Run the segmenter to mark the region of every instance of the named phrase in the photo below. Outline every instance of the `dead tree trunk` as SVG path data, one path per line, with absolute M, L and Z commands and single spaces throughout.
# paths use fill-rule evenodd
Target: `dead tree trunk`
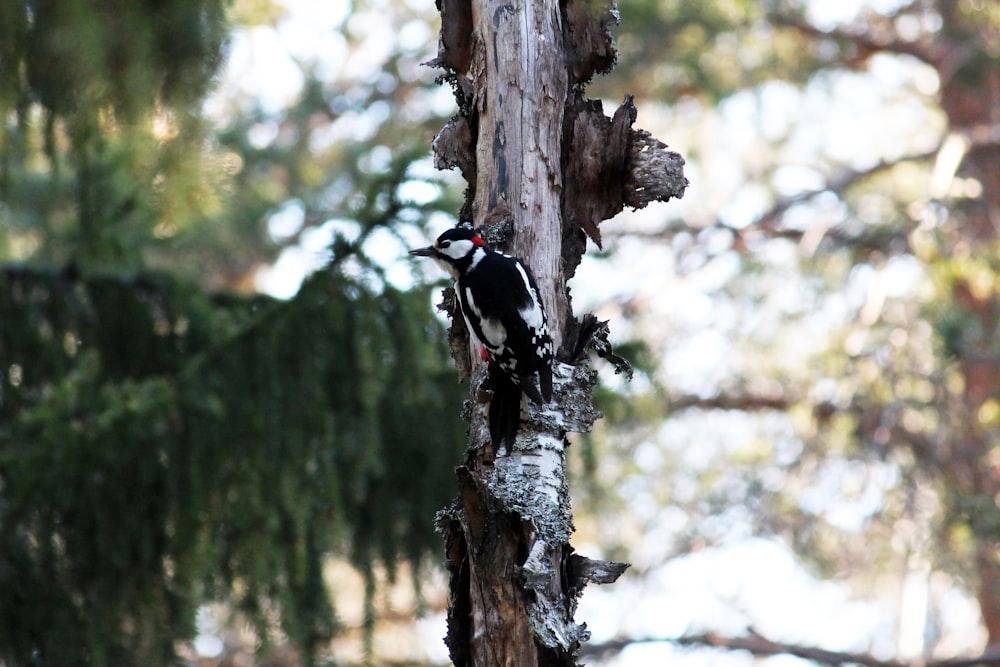
M 457 470 L 459 494 L 452 506 L 439 514 L 438 527 L 444 537 L 451 582 L 447 641 L 454 665 L 500 666 L 571 665 L 588 632 L 573 617 L 578 597 L 588 582 L 611 583 L 626 569 L 626 564 L 595 561 L 574 554 L 568 542 L 573 529 L 565 472 L 565 433 L 588 431 L 598 416 L 591 400 L 595 377 L 584 351 L 589 347 L 608 355 L 605 325 L 586 315 L 581 323 L 574 317 L 566 284 L 580 262 L 588 235 L 600 244 L 599 223 L 623 209 L 683 195 L 686 184 L 681 157 L 642 131 L 631 129 L 636 110 L 628 99 L 610 120 L 599 103 L 583 98 L 583 86 L 595 73 L 610 71 L 615 57 L 609 31 L 617 16 L 614 6 L 574 0 L 437 0 L 442 16 L 439 56 L 431 64 L 443 68 L 454 89 L 460 111 L 439 134 L 434 145 L 438 168 L 460 168 L 469 185 L 460 218 L 475 225 L 490 243 L 522 258 L 535 274 L 548 315 L 557 354 L 554 400 L 543 411 L 533 408 L 510 452 L 493 452 L 486 423 L 487 392 L 481 390 L 485 369 L 476 367 L 460 317 L 453 319 L 452 342 L 457 366 L 472 377 L 468 458 Z

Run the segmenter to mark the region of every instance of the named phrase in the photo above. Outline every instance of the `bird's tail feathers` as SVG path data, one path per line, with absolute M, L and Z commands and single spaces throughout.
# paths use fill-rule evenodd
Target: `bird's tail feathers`
M 541 406 L 544 402 L 542 393 L 540 393 L 535 381 L 534 374 L 518 375 L 518 383 L 526 396 L 534 403 Z
M 513 445 L 520 425 L 521 409 L 521 387 L 495 363 L 490 362 L 489 367 L 490 386 L 492 393 L 488 412 L 489 422 L 489 427 L 492 443 L 496 449 L 503 447 L 509 452 Z
M 551 363 L 544 363 L 538 372 L 541 395 L 545 403 L 547 403 L 552 400 L 553 392 L 553 373 Z

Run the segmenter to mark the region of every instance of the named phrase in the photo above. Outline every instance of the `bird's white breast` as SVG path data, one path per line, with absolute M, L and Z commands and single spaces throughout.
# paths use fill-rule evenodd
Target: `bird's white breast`
M 508 336 L 505 328 L 500 321 L 491 318 L 485 317 L 474 300 L 473 294 L 471 289 L 466 286 L 465 293 L 465 302 L 472 311 L 479 323 L 485 340 L 481 342 L 488 347 L 496 348 L 502 345 Z

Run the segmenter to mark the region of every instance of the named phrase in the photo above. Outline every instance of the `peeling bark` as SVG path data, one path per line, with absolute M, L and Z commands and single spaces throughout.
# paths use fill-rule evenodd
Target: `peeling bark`
M 599 7 L 598 3 L 585 0 L 566 0 L 565 5 L 564 25 L 567 56 L 574 85 L 582 85 L 588 83 L 595 74 L 604 74 L 610 72 L 618 60 L 611 29 L 620 22 L 616 4 L 613 0 L 604 7 Z
M 470 0 L 437 0 L 436 5 L 442 17 L 438 59 L 433 64 L 461 75 L 468 73 L 471 60 L 471 39 L 472 5 Z
M 472 223 L 471 205 L 475 198 L 476 168 L 476 160 L 474 152 L 473 131 L 467 116 L 455 115 L 436 137 L 433 143 L 433 150 L 435 158 L 435 169 L 446 170 L 458 167 L 463 177 L 469 185 L 466 191 L 465 201 L 458 217 L 461 222 Z
M 606 358 L 616 359 L 607 344 L 607 324 L 591 316 L 575 319 L 566 285 L 583 255 L 587 235 L 600 244 L 600 223 L 628 206 L 684 194 L 683 160 L 645 133 L 632 129 L 636 113 L 629 98 L 609 120 L 598 102 L 584 99 L 582 86 L 593 74 L 610 70 L 616 60 L 609 28 L 617 22 L 615 6 L 574 0 L 511 3 L 505 0 L 439 0 L 442 22 L 438 56 L 431 64 L 443 68 L 458 100 L 459 114 L 441 130 L 433 145 L 438 168 L 459 168 L 469 184 L 459 219 L 471 222 L 491 245 L 523 258 L 536 277 L 559 360 L 553 370 L 554 399 L 542 408 L 525 405 L 517 439 L 510 451 L 493 451 L 486 419 L 490 394 L 484 385 L 487 370 L 470 351 L 462 317 L 454 317 L 450 341 L 459 372 L 471 375 L 471 397 L 464 413 L 470 424 L 466 462 L 457 469 L 458 498 L 437 516 L 437 528 L 444 538 L 450 581 L 447 643 L 454 665 L 574 665 L 579 647 L 590 637 L 585 625 L 574 622 L 577 601 L 587 583 L 612 584 L 628 566 L 577 556 L 569 543 L 573 528 L 565 472 L 566 432 L 588 432 L 598 417 L 592 398 L 596 377 L 584 350 L 593 349 Z M 455 303 L 446 295 L 442 308 L 455 315 Z
M 641 209 L 651 202 L 682 197 L 688 184 L 683 172 L 684 160 L 679 154 L 667 150 L 667 146 L 643 130 L 631 129 L 637 114 L 631 96 L 627 97 L 610 119 L 605 116 L 601 102 L 584 98 L 581 94 L 575 94 L 567 104 L 564 145 L 565 196 L 563 202 L 563 260 L 567 278 L 572 276 L 585 249 L 585 235 L 602 247 L 599 224 L 620 212 L 625 205 Z
M 565 143 L 566 195 L 564 201 L 564 223 L 571 228 L 578 227 L 601 248 L 599 224 L 622 210 L 626 157 L 629 151 L 630 128 L 635 119 L 635 109 L 630 98 L 616 111 L 613 120 L 605 117 L 601 101 L 584 99 L 582 95 L 575 95 L 568 106 Z

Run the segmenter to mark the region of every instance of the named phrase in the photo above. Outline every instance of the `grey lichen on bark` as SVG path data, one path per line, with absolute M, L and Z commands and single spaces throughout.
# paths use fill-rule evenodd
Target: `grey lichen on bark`
M 471 392 L 464 411 L 470 427 L 466 461 L 456 469 L 458 496 L 436 519 L 443 538 L 450 578 L 447 644 L 455 665 L 574 665 L 576 652 L 589 635 L 585 625 L 574 622 L 577 601 L 587 583 L 612 584 L 628 566 L 576 555 L 569 542 L 574 529 L 565 471 L 567 432 L 588 432 L 599 415 L 592 402 L 596 377 L 586 351 L 593 350 L 626 373 L 629 366 L 610 351 L 607 324 L 590 315 L 576 319 L 567 287 L 590 240 L 601 244 L 600 224 L 624 208 L 682 196 L 686 184 L 682 158 L 641 130 L 632 129 L 637 115 L 630 97 L 607 119 L 600 103 L 584 98 L 583 88 L 593 75 L 610 71 L 616 59 L 610 30 L 618 21 L 615 5 L 587 0 L 438 0 L 442 21 L 438 56 L 429 64 L 442 69 L 455 94 L 459 112 L 441 131 L 432 145 L 438 168 L 459 168 L 468 185 L 459 220 L 473 224 L 490 243 L 523 259 L 535 275 L 557 351 L 553 400 L 541 407 L 525 404 L 517 439 L 509 451 L 494 451 L 486 419 L 490 397 L 485 366 L 479 363 L 453 298 L 446 296 L 442 307 L 454 317 L 450 341 L 460 373 L 470 376 Z

